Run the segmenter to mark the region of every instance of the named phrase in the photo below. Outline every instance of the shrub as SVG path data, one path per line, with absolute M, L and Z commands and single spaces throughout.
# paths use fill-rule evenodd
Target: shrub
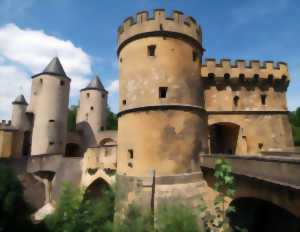
M 33 226 L 30 220 L 30 216 L 31 210 L 27 203 L 24 199 L 23 194 L 23 188 L 20 182 L 14 174 L 10 167 L 5 166 L 0 164 L 0 226 L 0 232 L 9 231 L 33 231 Z

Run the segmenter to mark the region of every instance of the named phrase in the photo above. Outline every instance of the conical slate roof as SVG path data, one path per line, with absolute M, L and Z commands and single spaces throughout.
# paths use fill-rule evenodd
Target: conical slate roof
M 62 76 L 66 76 L 66 75 L 62 66 L 58 58 L 59 57 L 54 57 L 52 60 L 47 66 L 44 70 L 43 73 L 49 73 L 58 75 Z
M 43 71 L 43 72 L 33 76 L 32 78 L 36 77 L 43 74 L 47 74 L 61 76 L 68 78 L 58 58 L 59 57 L 54 57 L 51 61 L 46 67 Z
M 13 104 L 23 104 L 27 105 L 27 103 L 25 99 L 24 95 L 20 94 L 22 95 L 17 96 L 15 100 L 14 99 Z
M 95 75 L 88 85 L 87 86 L 86 88 L 82 89 L 83 90 L 95 89 L 98 90 L 102 91 L 106 91 L 101 81 L 100 80 L 98 75 Z

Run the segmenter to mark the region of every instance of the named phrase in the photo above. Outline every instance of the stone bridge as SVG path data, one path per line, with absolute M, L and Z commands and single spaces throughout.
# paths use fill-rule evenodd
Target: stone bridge
M 232 218 L 236 225 L 247 227 L 248 231 L 255 231 L 255 228 L 262 228 L 262 224 L 269 226 L 264 231 L 291 231 L 300 231 L 300 157 L 282 156 L 253 156 L 221 155 L 217 155 L 201 155 L 200 160 L 204 178 L 206 180 L 208 187 L 212 189 L 216 180 L 214 176 L 214 165 L 216 159 L 222 157 L 229 161 L 231 165 L 234 178 L 234 184 L 235 194 L 233 198 L 229 200 L 229 204 L 235 206 L 239 214 Z M 285 223 L 278 223 L 283 221 Z M 272 225 L 274 228 L 270 228 Z

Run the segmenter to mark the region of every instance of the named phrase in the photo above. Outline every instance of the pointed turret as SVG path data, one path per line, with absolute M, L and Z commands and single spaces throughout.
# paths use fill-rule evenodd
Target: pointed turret
M 11 103 L 14 104 L 19 104 L 28 105 L 28 103 L 27 103 L 25 98 L 24 95 L 20 94 L 22 95 L 17 96 L 16 99 Z
M 58 58 L 59 57 L 54 57 L 44 70 L 43 73 L 48 73 L 64 76 L 66 76 L 65 72 Z
M 107 92 L 104 87 L 101 81 L 100 80 L 98 75 L 95 75 L 88 85 L 83 89 L 81 89 L 81 91 L 94 89 L 95 90 L 103 91 Z
M 46 67 L 43 71 L 43 72 L 33 76 L 33 78 L 40 75 L 45 74 L 60 76 L 61 76 L 65 77 L 69 79 L 66 74 L 62 66 L 58 57 L 54 57 L 51 61 Z

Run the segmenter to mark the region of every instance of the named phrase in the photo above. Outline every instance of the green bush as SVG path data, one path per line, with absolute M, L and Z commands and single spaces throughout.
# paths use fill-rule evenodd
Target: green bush
M 294 141 L 295 146 L 300 146 L 300 107 L 294 112 L 289 112 L 288 119 L 289 117 L 289 121 L 291 124 L 292 130 Z
M 30 216 L 29 216 L 31 212 L 30 208 L 27 203 L 24 199 L 23 194 L 23 189 L 21 184 L 12 170 L 8 167 L 1 164 L 0 167 L 0 232 L 13 231 L 33 231 L 33 226 L 30 220 Z
M 71 184 L 65 184 L 63 188 L 63 192 L 58 206 L 54 213 L 46 217 L 44 222 L 46 229 L 50 232 L 94 232 L 98 231 L 105 232 L 111 232 L 113 225 L 113 212 L 114 206 L 112 193 L 108 191 L 101 192 L 101 197 L 90 200 L 84 198 L 84 190 L 78 189 L 73 190 Z
M 198 232 L 202 231 L 199 226 L 198 223 L 198 219 L 196 214 L 193 209 L 190 208 L 179 202 L 174 201 L 176 202 L 170 203 L 166 203 L 159 206 L 157 214 L 156 221 L 157 230 L 160 232 L 194 232 Z

